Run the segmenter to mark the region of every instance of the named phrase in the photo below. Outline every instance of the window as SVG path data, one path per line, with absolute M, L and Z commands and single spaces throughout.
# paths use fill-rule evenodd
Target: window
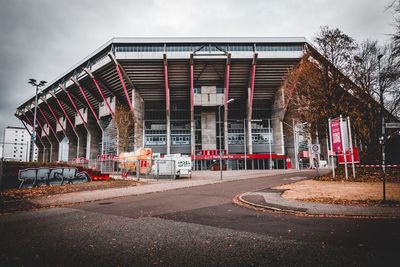
M 259 51 L 302 51 L 303 49 L 303 45 L 301 44 L 257 44 L 256 46 L 256 50 Z
M 201 94 L 201 88 L 194 88 L 194 93 L 197 94 Z
M 217 87 L 216 89 L 216 93 L 219 94 L 224 94 L 224 88 L 221 87 Z

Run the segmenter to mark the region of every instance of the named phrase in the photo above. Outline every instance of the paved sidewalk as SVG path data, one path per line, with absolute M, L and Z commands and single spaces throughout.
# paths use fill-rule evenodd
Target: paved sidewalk
M 377 206 L 354 206 L 346 205 L 326 204 L 293 200 L 284 199 L 281 195 L 285 190 L 271 189 L 266 189 L 259 191 L 245 193 L 239 196 L 239 200 L 242 202 L 255 207 L 264 208 L 279 211 L 294 213 L 300 213 L 314 215 L 325 215 L 361 217 L 381 217 L 400 218 L 400 207 L 391 207 L 385 206 L 381 207 Z
M 100 190 L 77 192 L 49 196 L 32 199 L 31 202 L 44 206 L 54 206 L 107 199 L 132 195 L 137 195 L 190 187 L 240 180 L 265 177 L 282 174 L 294 173 L 299 171 L 290 169 L 291 170 L 259 170 L 237 171 L 223 171 L 223 181 L 220 180 L 220 172 L 216 171 L 199 171 L 193 172 L 191 179 L 185 178 L 175 180 L 167 179 L 169 180 L 163 179 L 158 180 L 152 179 L 139 179 L 146 184 L 136 186 L 121 188 L 113 188 Z

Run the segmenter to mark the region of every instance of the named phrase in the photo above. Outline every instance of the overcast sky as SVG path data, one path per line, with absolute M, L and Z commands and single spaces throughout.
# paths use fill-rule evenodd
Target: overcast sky
M 366 39 L 378 39 L 382 43 L 387 42 L 392 31 L 392 14 L 384 8 L 391 0 L 228 0 L 222 1 L 212 0 L 48 0 L 0 0 L 0 140 L 7 125 L 23 126 L 14 116 L 15 108 L 34 95 L 34 88 L 26 82 L 30 78 L 41 80 L 52 81 L 68 69 L 113 37 L 189 37 L 225 36 L 292 37 L 303 36 L 311 40 L 322 24 L 337 27 L 358 41 Z

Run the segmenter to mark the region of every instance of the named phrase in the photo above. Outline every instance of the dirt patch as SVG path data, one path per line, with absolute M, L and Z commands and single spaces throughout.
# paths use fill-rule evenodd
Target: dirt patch
M 45 196 L 69 193 L 73 192 L 77 192 L 99 190 L 113 188 L 118 188 L 134 186 L 141 184 L 141 182 L 130 180 L 111 180 L 105 181 L 95 181 L 88 183 L 83 183 L 68 185 L 44 186 L 33 188 L 11 189 L 6 190 L 0 192 L 0 213 L 7 213 L 17 211 L 27 210 L 39 208 L 41 207 L 37 204 L 33 204 L 30 200 L 34 198 Z
M 382 198 L 382 182 L 357 182 L 335 181 L 327 181 L 306 180 L 277 187 L 274 189 L 283 189 L 287 190 L 282 194 L 283 198 L 305 201 L 350 205 L 380 205 Z M 387 198 L 391 203 L 393 205 L 399 205 L 400 201 L 400 183 L 387 183 L 386 188 L 386 194 Z

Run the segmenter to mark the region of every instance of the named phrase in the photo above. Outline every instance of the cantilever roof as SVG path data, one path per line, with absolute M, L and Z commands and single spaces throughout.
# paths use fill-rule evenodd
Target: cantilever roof
M 59 84 L 64 77 L 69 75 L 78 69 L 86 66 L 87 62 L 107 51 L 111 50 L 112 44 L 154 44 L 161 43 L 159 44 L 178 43 L 187 44 L 194 43 L 225 43 L 229 44 L 234 43 L 283 43 L 307 43 L 306 38 L 302 37 L 117 37 L 111 39 L 86 57 L 73 66 L 47 85 L 43 90 L 45 92 L 54 86 Z M 19 109 L 23 108 L 26 104 L 32 100 L 33 95 L 17 108 Z

